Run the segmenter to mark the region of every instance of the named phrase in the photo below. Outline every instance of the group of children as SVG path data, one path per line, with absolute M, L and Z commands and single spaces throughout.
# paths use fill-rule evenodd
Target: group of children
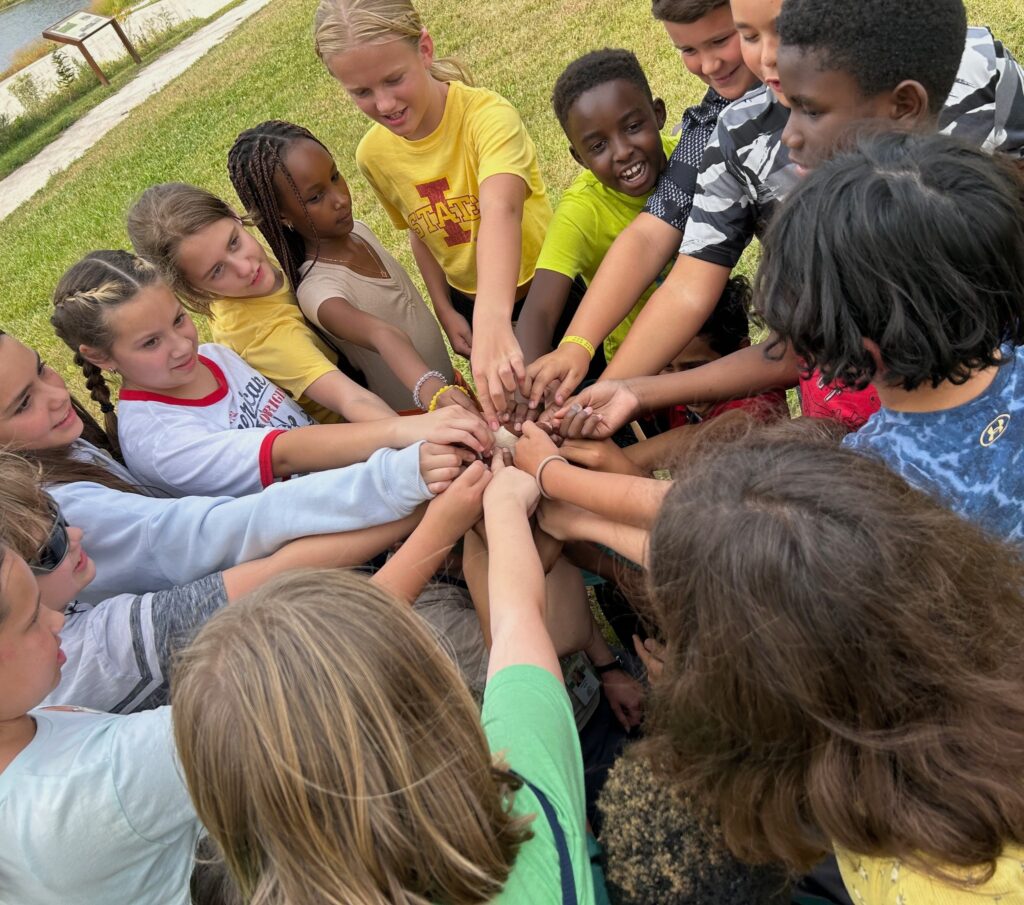
M 0 332 L 0 894 L 2 902 L 517 903 L 1024 903 L 1024 560 L 1024 69 L 987 29 L 968 26 L 962 0 L 653 0 L 652 12 L 706 93 L 669 138 L 666 109 L 629 50 L 598 49 L 570 63 L 553 87 L 552 106 L 581 171 L 552 212 L 532 141 L 514 107 L 443 56 L 409 0 L 320 0 L 313 50 L 371 125 L 354 158 L 396 228 L 407 231 L 427 297 L 354 211 L 347 183 L 322 135 L 278 119 L 242 131 L 226 155 L 239 210 L 202 188 L 173 182 L 149 187 L 126 214 L 133 250 L 90 251 L 55 286 L 51 324 L 73 353 L 102 426 L 33 349 Z M 731 274 L 754 235 L 763 246 L 754 286 Z M 475 390 L 453 365 L 445 343 L 469 361 Z M 214 343 L 200 344 L 193 314 L 208 317 Z M 802 417 L 792 421 L 785 391 L 796 386 Z M 748 313 L 767 334 L 751 345 Z

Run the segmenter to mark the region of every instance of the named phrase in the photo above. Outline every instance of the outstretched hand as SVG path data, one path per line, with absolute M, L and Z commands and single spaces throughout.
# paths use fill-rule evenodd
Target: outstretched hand
M 513 501 L 524 510 L 527 516 L 532 515 L 537 505 L 540 496 L 536 481 L 532 475 L 506 463 L 504 454 L 496 454 L 491 463 L 492 478 L 484 497 L 485 510 L 491 504 Z
M 526 369 L 522 352 L 510 325 L 506 328 L 490 335 L 477 331 L 471 357 L 471 367 L 484 417 L 491 430 L 497 430 L 502 423 L 508 422 L 515 407 L 515 395 L 526 379 Z
M 424 520 L 432 522 L 436 527 L 435 533 L 443 539 L 454 543 L 475 525 L 482 518 L 484 493 L 492 478 L 492 474 L 482 461 L 476 459 L 461 474 L 452 481 L 446 490 L 435 497 L 428 505 Z
M 554 350 L 536 359 L 527 369 L 525 391 L 528 395 L 531 408 L 537 409 L 545 399 L 553 401 L 555 405 L 561 406 L 584 378 L 590 368 L 590 358 L 585 348 L 573 342 L 567 342 L 560 345 Z
M 514 449 L 515 465 L 532 476 L 536 475 L 537 469 L 542 461 L 549 456 L 558 454 L 558 449 L 549 435 L 541 428 L 535 424 L 528 422 L 523 425 L 523 432 Z
M 588 387 L 559 409 L 550 414 L 549 419 L 563 437 L 572 438 L 603 439 L 611 437 L 615 432 L 635 418 L 641 412 L 641 403 L 636 393 L 627 381 L 609 379 L 599 381 Z

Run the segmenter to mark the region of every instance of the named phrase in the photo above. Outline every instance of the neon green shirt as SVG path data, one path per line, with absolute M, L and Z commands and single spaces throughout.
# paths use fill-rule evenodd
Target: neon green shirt
M 579 274 L 589 286 L 612 242 L 643 210 L 650 193 L 635 198 L 609 188 L 599 181 L 588 169 L 579 174 L 563 194 L 548 229 L 536 266 L 573 278 Z M 638 314 L 670 269 L 671 262 L 654 283 L 643 294 L 633 309 L 604 342 L 606 361 L 611 360 Z M 667 159 L 678 144 L 678 137 L 662 136 L 662 143 Z

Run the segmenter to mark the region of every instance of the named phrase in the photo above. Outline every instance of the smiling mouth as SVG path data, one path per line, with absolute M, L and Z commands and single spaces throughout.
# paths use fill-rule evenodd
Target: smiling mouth
M 619 175 L 619 181 L 632 184 L 643 181 L 647 171 L 647 165 L 645 161 L 640 161 L 622 170 Z
M 54 429 L 58 429 L 68 425 L 68 424 L 72 419 L 75 413 L 73 406 L 69 406 L 67 413 L 53 426 Z
M 263 272 L 263 267 L 259 266 L 250 283 L 250 286 L 255 286 L 260 280 L 262 276 Z
M 403 108 L 402 110 L 392 114 L 382 114 L 382 118 L 386 121 L 394 123 L 398 122 L 403 119 L 408 109 L 409 108 Z
M 713 77 L 710 80 L 716 84 L 723 84 L 731 80 L 739 70 L 740 66 L 738 66 L 723 76 Z

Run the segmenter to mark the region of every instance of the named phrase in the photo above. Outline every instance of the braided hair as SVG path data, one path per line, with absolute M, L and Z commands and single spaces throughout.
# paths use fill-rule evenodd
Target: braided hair
M 107 436 L 114 453 L 121 454 L 117 438 L 117 420 L 108 385 L 101 368 L 84 358 L 80 351 L 82 345 L 92 346 L 106 353 L 111 349 L 115 336 L 104 310 L 120 305 L 133 299 L 142 288 L 155 284 L 160 280 L 159 272 L 153 265 L 141 258 L 122 250 L 101 250 L 90 253 L 64 273 L 54 292 L 54 308 L 51 321 L 57 335 L 73 352 L 75 362 L 82 370 L 91 398 L 98 404 L 103 416 Z
M 314 242 L 314 262 L 319 253 L 319 238 L 297 186 L 282 159 L 292 143 L 304 139 L 317 143 L 329 154 L 328 149 L 304 127 L 280 120 L 270 120 L 239 133 L 228 155 L 228 172 L 233 186 L 243 205 L 271 249 L 293 288 L 298 286 L 301 268 L 306 256 L 305 240 L 297 231 L 285 228 L 273 180 L 278 168 L 282 172 L 297 202 L 305 214 Z

